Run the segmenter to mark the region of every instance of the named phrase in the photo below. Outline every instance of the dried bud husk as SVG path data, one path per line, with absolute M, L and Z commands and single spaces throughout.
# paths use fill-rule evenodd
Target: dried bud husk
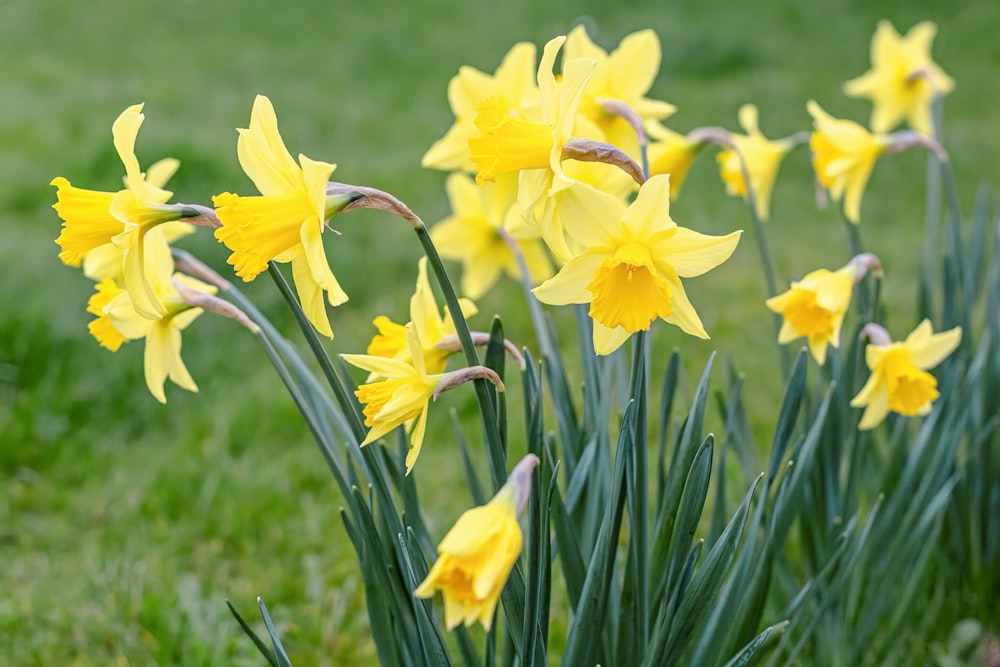
M 634 160 L 620 149 L 608 143 L 587 139 L 577 139 L 564 144 L 562 155 L 564 159 L 572 159 L 580 161 L 600 162 L 617 166 L 631 176 L 637 184 L 642 185 L 646 180 L 641 168 Z
M 445 392 L 456 388 L 470 381 L 478 379 L 484 379 L 488 380 L 496 386 L 497 390 L 501 392 L 505 391 L 504 385 L 498 374 L 490 368 L 483 366 L 473 366 L 450 372 L 445 374 L 443 378 L 438 384 L 433 394 L 433 400 L 437 400 L 439 396 Z

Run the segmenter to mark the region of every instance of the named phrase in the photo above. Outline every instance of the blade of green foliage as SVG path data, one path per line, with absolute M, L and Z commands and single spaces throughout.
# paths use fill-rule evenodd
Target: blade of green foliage
M 471 457 L 467 441 L 464 436 L 456 410 L 452 409 L 450 414 L 453 425 L 453 431 L 459 450 L 466 481 L 472 498 L 476 505 L 485 504 L 489 499 L 483 487 Z
M 761 648 L 765 647 L 772 634 L 784 632 L 790 621 L 782 621 L 764 629 L 753 639 L 735 656 L 724 667 L 747 667 L 753 664 L 757 659 L 757 655 Z
M 259 596 L 257 600 L 260 612 L 271 640 L 275 657 L 278 667 L 293 667 L 278 636 L 264 601 Z
M 447 665 L 451 664 L 444 638 L 431 613 L 431 604 L 429 600 L 419 600 L 414 597 L 412 609 L 414 610 L 420 638 L 426 648 L 432 664 L 439 665 Z M 397 542 L 402 559 L 402 573 L 407 591 L 414 591 L 428 574 L 428 569 L 425 565 L 413 532 L 409 531 L 407 535 L 397 534 Z
M 666 485 L 666 453 L 673 410 L 673 406 L 679 375 L 680 363 L 678 351 L 675 347 L 671 354 L 661 388 L 661 401 L 659 417 L 658 453 L 657 468 L 657 507 L 662 506 Z
M 268 662 L 273 667 L 278 667 L 277 659 L 273 651 L 256 633 L 243 618 L 227 598 L 226 603 L 229 610 L 236 620 L 244 632 L 251 640 L 260 653 Z

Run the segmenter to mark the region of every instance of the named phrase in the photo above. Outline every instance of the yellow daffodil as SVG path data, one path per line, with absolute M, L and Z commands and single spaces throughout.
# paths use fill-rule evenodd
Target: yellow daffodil
M 865 74 L 846 83 L 843 90 L 850 96 L 870 98 L 873 103 L 871 125 L 874 132 L 888 132 L 904 119 L 915 131 L 927 137 L 933 134 L 931 108 L 934 98 L 948 93 L 954 88 L 954 81 L 933 62 L 930 55 L 931 45 L 937 30 L 935 23 L 923 22 L 913 27 L 905 37 L 901 37 L 889 22 L 882 20 L 871 42 L 871 69 Z
M 742 232 L 735 232 L 723 237 L 707 236 L 676 225 L 669 215 L 669 176 L 654 176 L 640 188 L 636 200 L 628 207 L 618 199 L 582 184 L 576 185 L 563 203 L 568 232 L 585 250 L 566 264 L 558 274 L 533 290 L 540 301 L 551 304 L 589 303 L 594 325 L 594 345 L 596 354 L 605 355 L 614 351 L 634 332 L 648 329 L 653 320 L 660 318 L 697 337 L 708 338 L 701 321 L 687 297 L 681 278 L 701 275 L 725 261 L 735 249 Z
M 536 47 L 529 43 L 519 43 L 514 46 L 504 58 L 493 76 L 467 66 L 461 67 L 458 74 L 451 79 L 448 88 L 448 99 L 456 121 L 443 138 L 436 142 L 423 157 L 422 166 L 446 170 L 460 169 L 471 173 L 475 168 L 470 156 L 469 139 L 479 133 L 474 121 L 481 104 L 490 99 L 495 100 L 497 105 L 521 118 L 536 119 L 539 112 L 538 90 L 535 80 Z
M 838 348 L 843 319 L 848 307 L 860 269 L 853 263 L 833 272 L 823 269 L 810 272 L 799 281 L 793 281 L 789 290 L 766 300 L 767 307 L 782 316 L 784 320 L 777 342 L 784 344 L 801 337 L 807 337 L 810 352 L 817 363 L 824 364 L 828 345 Z
M 501 234 L 501 227 L 516 241 L 526 261 L 532 280 L 537 283 L 552 276 L 552 267 L 540 238 L 541 233 L 538 227 L 516 223 L 521 216 L 516 203 L 516 179 L 510 175 L 500 176 L 496 182 L 477 187 L 473 180 L 464 174 L 456 173 L 449 176 L 446 187 L 453 214 L 435 225 L 430 232 L 441 257 L 462 262 L 461 290 L 469 297 L 475 299 L 487 293 L 503 272 L 516 280 L 520 279 L 520 272 L 515 256 Z
M 446 308 L 439 308 L 428 279 L 426 258 L 422 257 L 418 262 L 418 276 L 414 293 L 410 301 L 410 321 L 405 325 L 399 324 L 384 316 L 376 317 L 374 323 L 379 332 L 371 341 L 367 350 L 368 354 L 412 363 L 407 336 L 407 326 L 415 326 L 421 345 L 425 369 L 428 374 L 436 374 L 444 371 L 447 359 L 455 351 L 438 348 L 439 343 L 456 335 L 455 324 Z M 460 298 L 459 303 L 464 317 L 471 317 L 478 311 L 475 303 L 467 298 Z
M 505 484 L 489 503 L 464 512 L 438 545 L 438 557 L 426 578 L 413 593 L 420 598 L 432 598 L 436 591 L 441 591 L 445 605 L 445 624 L 449 630 L 463 623 L 468 627 L 479 621 L 486 630 L 490 629 L 498 600 L 511 570 L 519 557 L 523 541 L 522 533 L 517 518 L 530 494 L 532 470 L 538 465 L 538 458 L 530 454 L 517 465 Z
M 86 277 L 98 282 L 110 278 L 118 284 L 124 284 L 123 266 L 125 255 L 124 251 L 112 243 L 108 243 L 97 247 L 87 253 L 83 260 L 83 272 Z M 169 244 L 178 239 L 193 233 L 195 228 L 192 224 L 180 221 L 171 221 L 157 227 L 148 232 L 145 239 L 146 247 L 154 243 L 165 243 Z M 152 166 L 149 173 L 153 173 Z
M 673 105 L 645 97 L 653 83 L 660 67 L 661 53 L 659 40 L 652 30 L 643 30 L 627 35 L 610 55 L 603 49 L 592 42 L 584 26 L 580 24 L 568 34 L 563 57 L 568 61 L 585 57 L 596 62 L 595 70 L 585 90 L 579 111 L 598 127 L 605 141 L 620 148 L 634 158 L 639 158 L 639 144 L 635 131 L 625 119 L 608 111 L 604 105 L 609 102 L 622 103 L 634 112 L 643 124 L 653 120 L 662 120 L 676 111 Z
M 153 289 L 166 311 L 160 319 L 154 320 L 147 318 L 137 311 L 128 292 L 116 286 L 113 280 L 105 279 L 96 285 L 96 294 L 88 302 L 88 311 L 98 316 L 89 326 L 90 332 L 102 346 L 115 352 L 126 340 L 145 339 L 144 365 L 147 388 L 160 403 L 166 403 L 164 384 L 168 378 L 181 387 L 193 392 L 198 390 L 181 358 L 181 332 L 203 312 L 201 308 L 192 307 L 182 299 L 174 282 L 178 281 L 188 288 L 207 294 L 213 294 L 217 291 L 215 287 L 181 274 L 173 274 L 173 265 L 168 248 L 165 244 L 157 249 L 149 248 L 146 257 Z
M 756 106 L 749 104 L 742 106 L 739 111 L 739 120 L 747 135 L 731 134 L 731 140 L 735 148 L 722 151 L 717 158 L 720 167 L 722 179 L 726 185 L 728 194 L 735 195 L 747 198 L 747 187 L 743 172 L 743 161 L 754 193 L 757 216 L 762 220 L 767 220 L 769 216 L 769 205 L 772 188 L 782 159 L 795 145 L 788 139 L 770 141 L 760 132 L 758 124 L 758 111 Z
M 340 356 L 347 362 L 372 374 L 379 379 L 360 386 L 354 394 L 364 406 L 365 425 L 370 429 L 361 446 L 367 445 L 379 439 L 400 425 L 416 420 L 410 434 L 410 447 L 406 459 L 407 473 L 411 470 L 420 452 L 426 428 L 427 407 L 439 384 L 446 377 L 442 373 L 428 374 L 425 366 L 423 350 L 416 325 L 407 325 L 407 342 L 409 357 L 408 361 L 378 356 L 345 354 Z
M 706 143 L 693 140 L 686 136 L 675 132 L 657 123 L 647 126 L 647 133 L 652 140 L 648 146 L 649 168 L 649 175 L 670 175 L 671 197 L 677 197 L 688 172 L 697 156 L 704 147 Z
M 269 261 L 291 262 L 294 282 L 304 311 L 316 330 L 329 337 L 333 336 L 324 302 L 324 295 L 331 306 L 343 304 L 348 298 L 329 267 L 321 236 L 327 220 L 350 202 L 346 197 L 327 195 L 327 184 L 336 165 L 313 160 L 300 153 L 297 164 L 287 150 L 279 133 L 274 109 L 267 97 L 258 94 L 254 102 L 248 129 L 239 129 L 238 155 L 241 166 L 260 192 L 260 196 L 241 196 L 226 192 L 213 197 L 217 215 L 222 225 L 214 235 L 232 251 L 228 261 L 244 281 L 250 281 L 267 268 Z
M 939 395 L 936 379 L 926 371 L 936 366 L 954 351 L 961 341 L 962 332 L 960 326 L 934 335 L 930 321 L 925 320 L 902 342 L 892 342 L 887 333 L 881 329 L 878 343 L 869 344 L 866 348 L 866 362 L 872 374 L 859 393 L 851 400 L 851 407 L 865 407 L 859 426 L 862 431 L 873 428 L 883 421 L 889 411 L 909 416 L 928 414 Z
M 135 154 L 135 142 L 144 117 L 141 103 L 128 107 L 115 121 L 112 128 L 113 142 L 126 171 L 124 179 L 125 188 L 115 193 L 89 190 L 74 187 L 67 179 L 59 176 L 50 182 L 57 187 L 58 201 L 53 207 L 64 222 L 61 234 L 56 242 L 61 248 L 60 259 L 69 266 L 80 266 L 87 254 L 101 246 L 112 243 L 121 251 L 124 286 L 129 293 L 137 312 L 146 318 L 157 319 L 166 313 L 165 306 L 157 299 L 145 266 L 145 245 L 147 233 L 161 224 L 179 219 L 190 212 L 183 206 L 166 204 L 173 194 L 161 188 L 175 171 L 178 164 L 176 160 L 164 160 L 155 164 L 147 174 L 142 172 Z
M 814 120 L 815 128 L 810 141 L 815 172 L 821 185 L 830 190 L 831 197 L 838 202 L 843 198 L 845 215 L 849 221 L 856 224 L 860 218 L 860 202 L 875 161 L 892 142 L 887 135 L 870 133 L 860 125 L 852 121 L 834 118 L 828 114 L 813 101 L 809 100 L 807 107 Z

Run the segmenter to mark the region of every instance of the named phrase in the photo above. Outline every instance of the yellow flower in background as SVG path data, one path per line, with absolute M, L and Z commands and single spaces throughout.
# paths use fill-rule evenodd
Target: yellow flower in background
M 64 222 L 61 233 L 56 242 L 62 250 L 59 257 L 67 265 L 80 266 L 87 254 L 99 247 L 112 243 L 121 251 L 123 281 L 137 311 L 146 318 L 157 319 L 165 313 L 165 307 L 156 297 L 145 266 L 145 236 L 158 225 L 180 219 L 186 212 L 183 206 L 166 204 L 174 193 L 161 189 L 180 164 L 174 159 L 163 160 L 155 164 L 147 174 L 142 172 L 135 154 L 135 142 L 144 117 L 141 103 L 127 108 L 113 123 L 112 132 L 115 148 L 125 168 L 124 189 L 114 193 L 89 190 L 75 187 L 64 177 L 53 178 L 51 185 L 57 187 L 57 202 L 53 207 Z
M 650 176 L 661 175 L 670 175 L 670 196 L 676 198 L 679 194 L 681 187 L 692 164 L 704 146 L 704 142 L 691 140 L 686 136 L 673 131 L 657 123 L 647 125 L 647 133 L 652 140 L 647 147 Z
M 934 97 L 946 95 L 954 89 L 954 81 L 931 60 L 930 49 L 938 27 L 932 22 L 923 22 L 913 27 L 905 37 L 901 37 L 889 21 L 882 20 L 879 24 L 871 44 L 871 68 L 867 73 L 844 84 L 844 91 L 847 95 L 872 99 L 873 105 L 871 125 L 874 132 L 888 132 L 904 120 L 916 131 L 925 136 L 933 135 L 931 108 Z
M 516 203 L 516 178 L 511 175 L 501 176 L 494 182 L 477 187 L 472 178 L 456 172 L 448 177 L 446 187 L 452 211 L 451 215 L 432 227 L 431 236 L 442 258 L 462 262 L 461 291 L 470 298 L 477 299 L 487 292 L 503 273 L 518 281 L 521 274 L 514 254 L 500 233 L 503 227 L 515 240 L 523 253 L 532 280 L 537 283 L 552 276 L 552 267 L 540 238 L 542 234 L 537 227 L 519 224 L 520 213 Z
M 889 411 L 909 416 L 929 414 L 933 401 L 939 397 L 936 379 L 926 371 L 936 366 L 954 351 L 961 341 L 962 332 L 960 326 L 934 335 L 930 320 L 924 320 L 904 341 L 885 344 L 871 344 L 866 347 L 866 362 L 872 373 L 865 385 L 851 401 L 851 407 L 865 407 L 859 426 L 863 431 L 873 428 L 883 421 Z
M 267 268 L 269 261 L 291 262 L 293 277 L 303 310 L 318 332 L 333 338 L 324 299 L 333 307 L 346 302 L 348 298 L 329 267 L 321 236 L 327 220 L 350 202 L 345 197 L 327 197 L 327 183 L 336 166 L 325 162 L 315 161 L 299 153 L 298 164 L 294 161 L 280 137 L 273 107 L 267 97 L 258 94 L 254 102 L 248 129 L 239 129 L 238 156 L 242 167 L 262 195 L 245 197 L 226 192 L 213 197 L 217 215 L 222 225 L 214 235 L 232 251 L 228 261 L 244 281 L 250 281 Z
M 568 233 L 586 250 L 566 264 L 558 274 L 532 290 L 540 301 L 554 305 L 589 302 L 594 325 L 594 345 L 596 354 L 605 355 L 614 351 L 634 332 L 648 329 L 654 319 L 660 318 L 697 337 L 708 338 L 701 321 L 687 297 L 681 278 L 701 275 L 725 261 L 734 251 L 742 232 L 734 232 L 723 237 L 707 236 L 679 226 L 669 216 L 669 176 L 654 176 L 640 187 L 636 200 L 628 206 L 616 198 L 582 184 L 573 187 L 563 204 Z
M 727 193 L 747 198 L 747 187 L 740 158 L 741 153 L 754 193 L 757 216 L 762 220 L 768 220 L 771 191 L 782 159 L 795 145 L 787 139 L 772 141 L 768 139 L 760 132 L 758 124 L 758 111 L 756 105 L 748 104 L 742 106 L 739 111 L 739 120 L 747 135 L 731 134 L 731 140 L 736 148 L 723 151 L 717 156 L 722 178 L 727 187 Z
M 523 538 L 517 517 L 530 496 L 532 471 L 539 463 L 538 458 L 529 453 L 514 469 L 505 484 L 488 504 L 466 510 L 438 545 L 438 557 L 426 578 L 414 592 L 415 597 L 430 598 L 441 590 L 445 605 L 445 625 L 450 630 L 462 623 L 468 627 L 479 621 L 486 630 L 490 629 L 499 597 L 509 575 L 521 552 Z
M 652 85 L 659 70 L 661 58 L 660 43 L 654 31 L 646 29 L 627 35 L 610 55 L 590 39 L 584 26 L 580 24 L 568 34 L 563 56 L 568 61 L 585 57 L 596 62 L 595 70 L 585 90 L 579 111 L 598 127 L 605 141 L 622 149 L 635 159 L 639 159 L 639 144 L 635 131 L 624 118 L 609 112 L 603 106 L 603 102 L 621 102 L 635 112 L 643 123 L 666 118 L 676 110 L 673 105 L 645 97 Z
M 833 118 L 811 99 L 806 106 L 814 120 L 815 128 L 810 141 L 815 172 L 821 185 L 829 190 L 832 198 L 837 202 L 844 201 L 844 211 L 848 220 L 855 224 L 859 222 L 861 198 L 876 160 L 892 142 L 888 135 L 871 133 L 853 121 Z
M 521 118 L 536 119 L 539 114 L 539 95 L 535 77 L 536 46 L 529 43 L 518 43 L 508 52 L 493 76 L 467 66 L 461 67 L 458 74 L 449 81 L 448 98 L 456 121 L 443 138 L 434 143 L 422 159 L 422 166 L 446 170 L 458 169 L 469 172 L 476 171 L 470 156 L 469 139 L 479 133 L 474 121 L 481 104 L 492 97 L 499 106 Z
M 425 366 L 423 350 L 416 325 L 407 325 L 408 361 L 378 356 L 345 354 L 340 355 L 345 361 L 372 374 L 379 379 L 360 386 L 354 394 L 364 406 L 365 426 L 370 427 L 362 446 L 366 445 L 379 439 L 397 427 L 416 420 L 410 432 L 410 447 L 406 459 L 407 474 L 411 470 L 419 455 L 425 433 L 428 405 L 444 374 L 429 374 Z
M 834 272 L 824 269 L 820 269 L 809 273 L 799 281 L 794 281 L 788 291 L 770 298 L 765 302 L 768 308 L 783 317 L 784 321 L 778 336 L 778 343 L 784 344 L 801 337 L 806 337 L 811 355 L 820 365 L 825 362 L 828 344 L 838 349 L 843 319 L 849 305 L 855 283 L 858 276 L 858 268 L 853 262 Z
M 160 319 L 152 320 L 139 313 L 133 304 L 130 293 L 116 286 L 113 280 L 105 279 L 96 285 L 96 291 L 88 303 L 88 311 L 98 317 L 89 324 L 90 332 L 102 346 L 115 352 L 126 340 L 145 339 L 144 365 L 146 384 L 152 395 L 161 403 L 166 403 L 164 387 L 167 378 L 188 391 L 197 392 L 197 387 L 181 358 L 181 332 L 195 320 L 203 311 L 184 302 L 172 281 L 177 280 L 192 289 L 208 294 L 215 294 L 216 288 L 188 276 L 173 273 L 174 266 L 166 243 L 147 248 L 146 259 L 152 286 L 157 297 L 164 304 L 165 312 Z

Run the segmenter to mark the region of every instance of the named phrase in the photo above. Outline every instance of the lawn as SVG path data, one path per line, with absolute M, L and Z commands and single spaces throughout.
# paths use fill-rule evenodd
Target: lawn
M 988 2 L 801 3 L 785 0 L 752 3 L 636 2 L 618 6 L 602 2 L 404 3 L 267 2 L 263 0 L 154 3 L 2 0 L 0 9 L 0 295 L 0 663 L 16 665 L 261 665 L 225 608 L 226 597 L 250 615 L 256 595 L 265 597 L 298 665 L 373 663 L 357 566 L 338 515 L 341 499 L 304 427 L 255 340 L 231 321 L 205 317 L 185 333 L 184 355 L 201 393 L 167 387 L 168 406 L 160 406 L 145 390 L 138 342 L 111 356 L 87 335 L 84 308 L 92 285 L 57 260 L 53 176 L 61 175 L 86 188 L 117 190 L 122 171 L 111 142 L 110 123 L 127 106 L 142 101 L 146 116 L 136 152 L 144 165 L 169 154 L 182 162 L 171 187 L 179 201 L 207 203 L 220 191 L 252 192 L 236 161 L 236 127 L 245 127 L 255 93 L 271 97 L 290 151 L 337 163 L 336 179 L 390 190 L 431 223 L 447 214 L 443 173 L 420 169 L 420 156 L 452 123 L 444 90 L 461 64 L 491 71 L 518 40 L 540 44 L 582 21 L 605 48 L 637 29 L 652 27 L 663 44 L 663 66 L 650 96 L 679 106 L 669 124 L 680 132 L 711 124 L 736 129 L 736 108 L 748 101 L 759 105 L 763 132 L 780 137 L 809 127 L 805 101 L 814 98 L 833 114 L 868 122 L 868 103 L 842 96 L 840 85 L 868 69 L 868 43 L 878 20 L 886 17 L 901 31 L 926 18 L 939 24 L 934 58 L 958 83 L 945 105 L 944 143 L 954 157 L 964 205 L 970 210 L 977 183 L 1000 184 L 1000 143 L 993 100 L 1000 58 L 995 48 L 1000 5 Z M 769 434 L 780 395 L 763 280 L 743 202 L 725 196 L 711 153 L 697 161 L 671 214 L 680 224 L 709 233 L 749 229 L 732 260 L 711 275 L 690 282 L 689 292 L 714 339 L 701 343 L 664 326 L 655 330 L 654 372 L 663 372 L 666 351 L 679 346 L 688 375 L 696 375 L 713 349 L 746 374 L 754 429 Z M 334 352 L 362 351 L 377 313 L 404 320 L 420 249 L 406 223 L 374 211 L 347 215 L 326 251 L 351 301 L 333 312 Z M 883 258 L 889 319 L 906 331 L 914 324 L 917 260 L 923 239 L 924 155 L 912 151 L 880 160 L 865 198 L 861 234 L 865 247 Z M 784 164 L 774 195 L 769 230 L 781 282 L 822 266 L 835 269 L 847 260 L 845 231 L 836 207 L 817 210 L 807 152 L 801 149 Z M 432 414 L 423 466 L 425 505 L 439 536 L 466 504 L 445 410 Z M 510 339 L 528 342 L 530 334 L 516 285 L 504 282 L 483 299 L 474 326 L 486 329 L 494 312 L 504 318 Z M 246 289 L 290 336 L 294 324 L 264 276 Z M 180 244 L 222 271 L 227 252 L 203 231 Z M 471 392 L 443 403 L 468 413 Z M 558 313 L 568 334 L 573 316 Z

